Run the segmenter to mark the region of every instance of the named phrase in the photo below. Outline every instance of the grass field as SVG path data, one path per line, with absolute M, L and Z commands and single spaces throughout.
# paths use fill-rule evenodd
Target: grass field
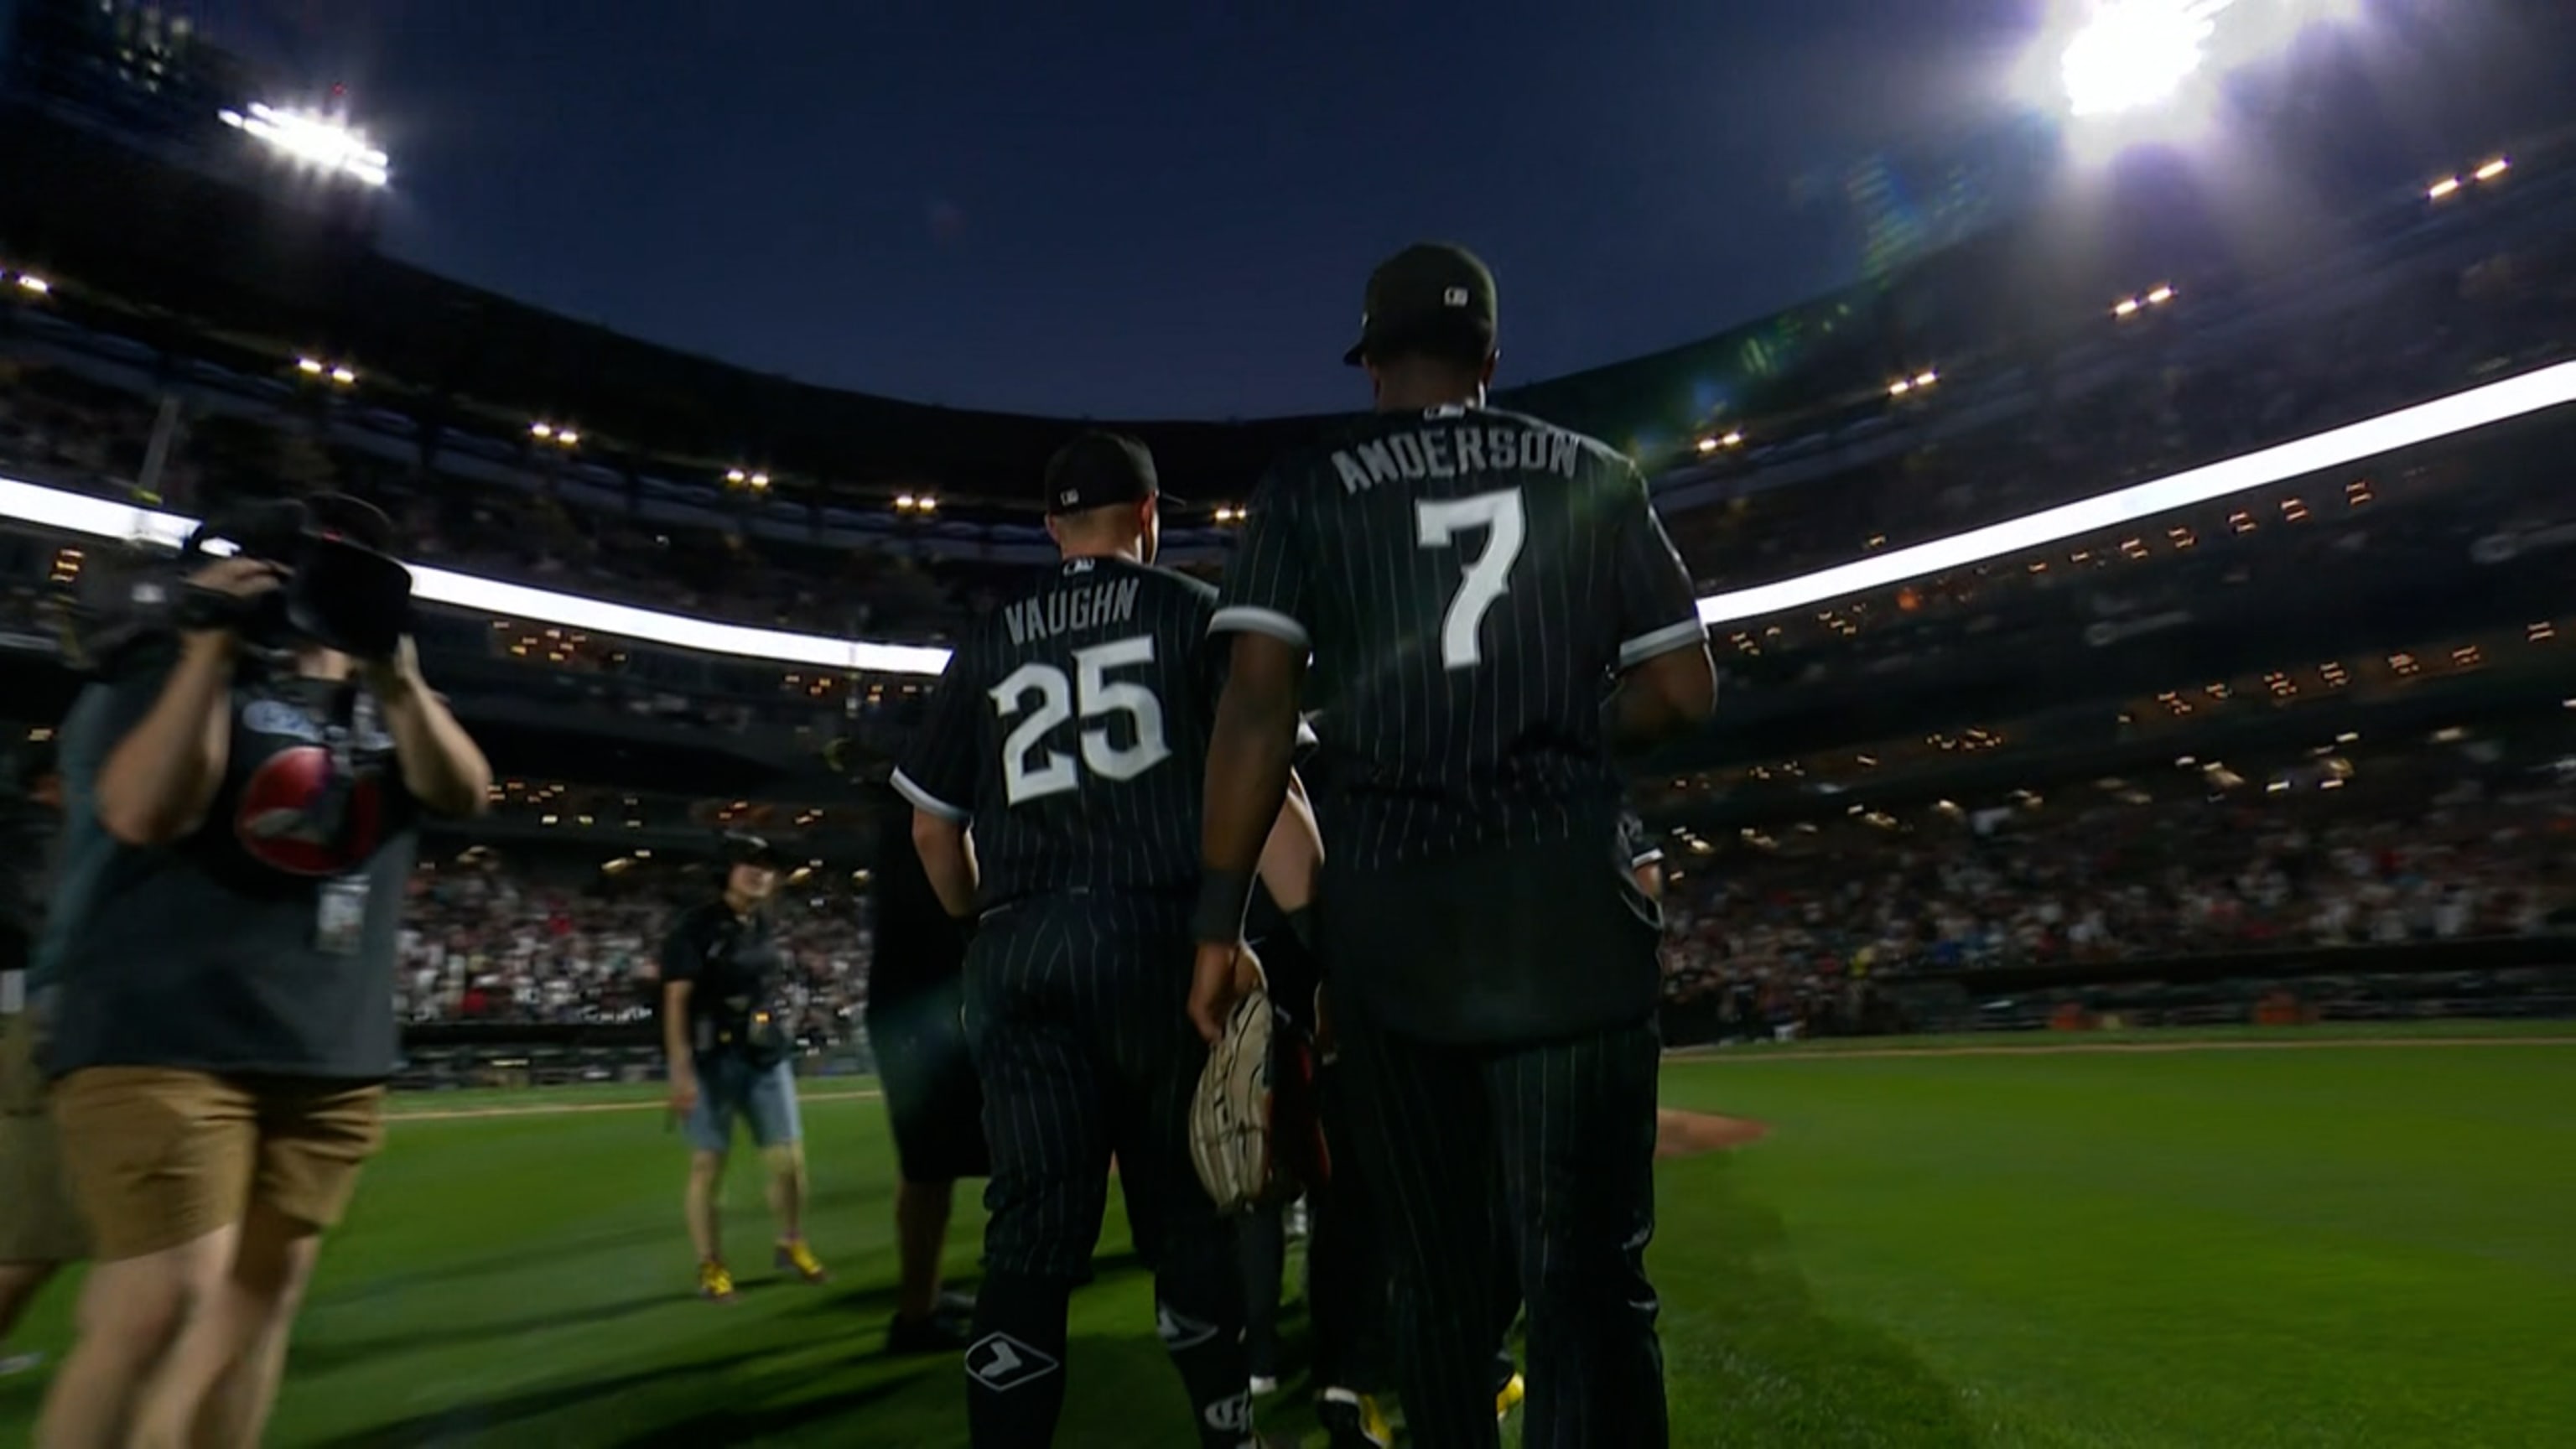
M 2364 1041 L 2280 1051 L 2243 1032 L 2176 1050 L 1885 1055 L 1761 1051 L 1673 1061 L 1664 1075 L 1667 1105 L 1767 1120 L 1770 1139 L 1737 1153 L 1666 1162 L 1653 1266 L 1662 1292 L 1677 1443 L 1688 1445 L 2298 1446 L 2576 1445 L 2576 1045 L 2503 1030 L 2493 1042 Z M 880 1104 L 845 1096 L 808 1107 L 818 1192 L 815 1237 L 841 1278 L 821 1291 L 755 1280 L 733 1309 L 692 1302 L 677 1212 L 681 1147 L 627 1092 L 405 1099 L 407 1113 L 552 1105 L 607 1109 L 401 1120 L 316 1284 L 273 1442 L 330 1446 L 832 1444 L 939 1446 L 963 1442 L 956 1366 L 876 1356 L 890 1303 L 890 1163 Z M 1180 1445 L 1184 1411 L 1151 1333 L 1148 1291 L 1113 1220 L 1100 1285 L 1076 1300 L 1068 1445 Z M 731 1191 L 737 1263 L 766 1264 L 756 1185 L 744 1172 Z M 0 1442 L 22 1442 L 38 1384 L 0 1380 Z M 59 1348 L 69 1300 L 60 1287 L 38 1309 L 28 1343 Z M 1271 1404 L 1264 1427 L 1297 1428 L 1293 1394 Z M 971 1270 L 973 1235 L 961 1225 L 953 1266 Z

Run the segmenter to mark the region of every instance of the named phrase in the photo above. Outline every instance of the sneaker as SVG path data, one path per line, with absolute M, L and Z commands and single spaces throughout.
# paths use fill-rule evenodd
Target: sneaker
M 906 1319 L 898 1315 L 890 1323 L 886 1350 L 890 1356 L 930 1356 L 964 1352 L 971 1342 L 971 1333 L 967 1326 L 935 1311 L 931 1316 L 920 1319 Z
M 47 1360 L 42 1352 L 27 1352 L 13 1355 L 0 1355 L 0 1379 L 34 1371 L 42 1366 Z
M 698 1291 L 700 1296 L 708 1301 L 726 1303 L 734 1300 L 736 1293 L 735 1283 L 729 1271 L 721 1261 L 711 1259 L 701 1263 L 698 1272 Z
M 1527 1395 L 1524 1377 L 1518 1372 L 1512 1372 L 1502 1383 L 1496 1393 L 1496 1414 L 1498 1423 L 1507 1418 L 1514 1409 L 1521 1405 Z
M 1386 1416 L 1373 1397 L 1341 1389 L 1326 1389 L 1317 1406 L 1318 1421 L 1329 1434 L 1328 1449 L 1392 1449 L 1395 1436 Z
M 773 1266 L 782 1271 L 792 1271 L 805 1284 L 820 1285 L 829 1281 L 828 1273 L 803 1239 L 777 1244 Z

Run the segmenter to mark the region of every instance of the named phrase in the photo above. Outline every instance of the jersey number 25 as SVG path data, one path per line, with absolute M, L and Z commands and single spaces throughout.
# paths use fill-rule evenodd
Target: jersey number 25
M 1526 534 L 1525 506 L 1519 489 L 1506 489 L 1449 500 L 1424 500 L 1417 503 L 1418 543 L 1424 549 L 1452 547 L 1458 532 L 1482 529 L 1488 534 L 1482 551 L 1462 563 L 1462 577 L 1446 611 L 1440 640 L 1444 667 L 1454 672 L 1481 664 L 1481 627 L 1486 615 L 1508 590 L 1510 573 L 1522 550 Z
M 1156 640 L 1149 634 L 1093 645 L 1074 654 L 1074 678 L 1051 664 L 1033 662 L 1022 666 L 988 691 L 1000 722 L 1020 721 L 1002 740 L 1000 765 L 1009 805 L 1077 789 L 1082 768 L 1111 781 L 1130 781 L 1169 757 L 1161 702 L 1147 685 L 1109 678 L 1110 670 L 1154 663 Z M 1087 724 L 1079 734 L 1080 765 L 1072 752 L 1049 747 L 1048 736 L 1077 715 Z M 1125 746 L 1114 745 L 1106 721 L 1121 714 L 1131 720 L 1133 741 Z

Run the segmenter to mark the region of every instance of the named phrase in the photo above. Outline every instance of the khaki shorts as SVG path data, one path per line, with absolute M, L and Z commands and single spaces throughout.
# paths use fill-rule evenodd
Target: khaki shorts
M 92 1230 L 100 1261 L 117 1261 L 174 1248 L 241 1221 L 254 1201 L 317 1231 L 337 1225 L 354 1192 L 361 1166 L 381 1146 L 383 1088 L 271 1078 L 236 1078 L 165 1068 L 99 1067 L 75 1071 L 54 1085 L 53 1107 L 74 1192 Z
M 32 1016 L 0 1016 L 0 1263 L 34 1264 L 71 1262 L 88 1257 L 88 1237 L 72 1199 L 54 1124 L 49 1115 L 47 1087 L 34 1059 L 35 1031 Z

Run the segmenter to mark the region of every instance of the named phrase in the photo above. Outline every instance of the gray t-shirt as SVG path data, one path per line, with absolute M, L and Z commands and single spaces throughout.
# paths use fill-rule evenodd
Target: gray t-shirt
M 85 689 L 62 726 L 59 754 L 65 802 L 59 881 L 39 958 L 61 989 L 48 1069 L 57 1075 L 89 1066 L 122 1065 L 369 1081 L 390 1075 L 399 1041 L 392 1006 L 397 930 L 417 846 L 418 805 L 407 792 L 373 702 L 354 687 L 245 673 L 235 682 L 229 769 L 203 825 L 169 847 L 135 848 L 114 840 L 95 813 L 96 777 L 115 745 L 147 714 L 169 675 L 166 657 Z

